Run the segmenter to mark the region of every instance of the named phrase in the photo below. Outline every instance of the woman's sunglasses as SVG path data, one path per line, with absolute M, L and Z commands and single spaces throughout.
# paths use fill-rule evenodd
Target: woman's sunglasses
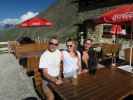
M 65 45 L 69 48 L 70 47 L 71 49 L 72 45 Z

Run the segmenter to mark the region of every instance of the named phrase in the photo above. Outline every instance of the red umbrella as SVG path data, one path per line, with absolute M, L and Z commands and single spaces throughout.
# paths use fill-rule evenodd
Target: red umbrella
M 25 28 L 36 27 L 40 27 L 45 26 L 49 27 L 53 26 L 53 23 L 50 21 L 46 19 L 38 17 L 34 17 L 32 18 L 27 20 L 17 25 L 16 26 L 16 27 L 21 28 Z M 39 36 L 38 34 L 38 38 L 39 40 Z
M 125 22 L 129 22 L 129 23 L 133 24 L 133 4 L 125 4 L 127 5 L 123 5 L 116 8 L 114 8 L 111 10 L 106 12 L 101 16 L 98 18 L 98 23 L 111 23 L 116 25 L 120 24 L 119 25 Z M 116 31 L 117 32 L 113 34 L 115 34 L 118 32 Z M 116 28 L 118 27 L 114 27 Z M 117 30 L 119 29 L 115 29 Z
M 48 26 L 48 27 L 53 25 L 54 24 L 46 19 L 37 17 L 35 17 L 30 19 L 29 19 L 17 25 L 17 27 L 21 27 L 19 28 L 24 27 L 37 27 L 44 26 Z
M 131 30 L 132 32 L 133 23 L 133 4 L 129 4 L 121 6 L 120 6 L 104 13 L 98 20 L 100 23 L 111 23 L 116 25 L 113 25 L 112 30 L 114 26 L 115 33 L 114 34 L 118 33 L 117 29 L 118 31 L 120 28 L 116 26 L 119 24 L 121 24 L 127 22 L 131 23 Z M 132 59 L 130 56 L 130 67 L 131 65 L 131 59 Z M 132 33 L 131 34 L 131 42 L 132 40 Z M 130 55 L 132 55 L 132 48 L 131 51 Z

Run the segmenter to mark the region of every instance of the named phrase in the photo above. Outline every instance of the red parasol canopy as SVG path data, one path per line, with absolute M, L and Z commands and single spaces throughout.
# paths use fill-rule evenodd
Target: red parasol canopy
M 120 25 L 125 22 L 129 22 L 129 23 L 133 24 L 133 4 L 125 4 L 127 5 L 123 5 L 118 7 L 106 12 L 101 16 L 98 18 L 98 22 L 101 23 L 111 23 L 115 25 L 112 26 L 112 30 L 111 30 L 113 34 L 121 33 L 119 32 L 122 30 Z
M 17 25 L 17 27 L 23 28 L 24 27 L 32 27 L 45 26 L 52 26 L 54 24 L 46 19 L 37 17 L 35 17 L 30 19 L 29 19 Z
M 100 22 L 105 23 L 113 23 L 117 24 L 115 23 L 129 22 L 133 21 L 133 4 L 128 4 L 126 5 L 120 6 L 111 10 L 104 13 L 99 19 Z

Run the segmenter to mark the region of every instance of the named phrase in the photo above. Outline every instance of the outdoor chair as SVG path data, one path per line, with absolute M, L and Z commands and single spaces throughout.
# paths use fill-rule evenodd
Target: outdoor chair
M 130 58 L 131 48 L 127 48 L 125 49 L 124 49 L 125 61 L 128 63 L 130 63 Z M 131 61 L 133 65 L 133 52 L 131 56 L 132 56 L 131 59 L 132 57 Z M 133 51 L 133 48 L 132 49 Z
M 121 45 L 119 44 L 106 44 L 102 45 L 102 61 L 104 61 L 108 64 L 107 65 L 113 64 L 111 63 L 116 63 L 116 58 L 120 57 L 119 56 L 119 51 L 121 47 Z

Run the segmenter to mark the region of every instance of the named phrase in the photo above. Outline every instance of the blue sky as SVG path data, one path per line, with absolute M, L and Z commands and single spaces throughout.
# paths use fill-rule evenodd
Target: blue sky
M 2 21 L 9 20 L 7 21 L 11 20 L 15 20 L 13 21 L 17 20 L 17 21 L 23 18 L 20 17 L 24 17 L 28 16 L 26 17 L 30 16 L 29 19 L 32 16 L 37 15 L 39 11 L 41 11 L 47 9 L 49 5 L 50 5 L 55 2 L 57 1 L 55 0 L 0 0 L 0 24 Z

